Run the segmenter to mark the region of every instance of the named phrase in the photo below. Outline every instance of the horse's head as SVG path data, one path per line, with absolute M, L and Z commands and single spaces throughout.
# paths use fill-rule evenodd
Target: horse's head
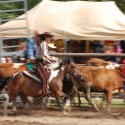
M 64 69 L 66 74 L 68 74 L 72 77 L 78 80 L 82 80 L 83 79 L 82 75 L 79 74 L 76 69 L 76 65 L 73 59 L 71 58 L 66 58 L 63 60 L 62 61 L 61 65 L 63 65 Z

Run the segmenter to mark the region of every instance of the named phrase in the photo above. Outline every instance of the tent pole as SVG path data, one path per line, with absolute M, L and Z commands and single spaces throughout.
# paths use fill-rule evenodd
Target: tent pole
M 67 41 L 69 40 L 65 40 L 64 43 L 64 52 L 68 52 L 68 45 Z
M 89 52 L 90 42 L 91 41 L 86 40 L 85 49 L 85 53 L 88 53 Z
M 1 14 L 2 14 L 0 10 L 0 63 L 1 61 L 3 49 L 3 45 L 2 32 L 1 24 L 2 24 L 1 20 L 2 16 Z

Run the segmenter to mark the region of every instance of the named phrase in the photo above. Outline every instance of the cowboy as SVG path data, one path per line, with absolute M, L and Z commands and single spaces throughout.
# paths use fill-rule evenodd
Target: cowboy
M 48 89 L 47 86 L 48 86 L 47 84 L 49 76 L 49 72 L 48 72 L 47 68 L 44 67 L 48 65 L 48 64 L 55 63 L 56 61 L 56 59 L 52 57 L 48 54 L 48 50 L 50 42 L 52 38 L 54 35 L 52 33 L 46 32 L 44 33 L 40 35 L 39 34 L 39 39 L 41 39 L 35 42 L 37 42 L 36 55 L 36 62 L 35 60 L 36 67 L 42 80 L 43 86 L 43 91 L 47 93 Z
M 35 41 L 37 42 L 37 46 L 38 46 L 36 49 L 36 58 L 39 59 L 43 59 L 41 60 L 45 63 L 51 63 L 57 61 L 55 59 L 48 54 L 48 48 L 53 46 L 50 44 L 52 37 L 54 37 L 54 35 L 52 33 L 46 32 L 40 35 L 39 36 L 40 40 L 39 41 Z

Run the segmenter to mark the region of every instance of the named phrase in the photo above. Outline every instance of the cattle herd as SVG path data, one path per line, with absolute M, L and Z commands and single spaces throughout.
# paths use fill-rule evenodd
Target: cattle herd
M 26 107 L 31 107 L 32 103 L 34 103 L 33 99 L 34 100 L 37 100 L 36 96 L 42 100 L 42 105 L 44 105 L 44 103 L 49 104 L 47 103 L 50 97 L 51 98 L 55 98 L 62 112 L 65 114 L 71 110 L 71 102 L 74 96 L 77 96 L 79 100 L 79 105 L 80 103 L 80 93 L 82 93 L 83 99 L 84 97 L 93 108 L 93 111 L 99 111 L 100 109 L 92 99 L 91 97 L 91 93 L 93 92 L 100 93 L 100 92 L 104 93 L 104 96 L 102 100 L 106 100 L 106 106 L 105 111 L 109 113 L 111 109 L 112 98 L 113 92 L 116 92 L 122 94 L 124 98 L 124 84 L 125 80 L 124 76 L 121 70 L 123 68 L 118 65 L 111 64 L 111 63 L 100 59 L 94 58 L 92 58 L 86 62 L 86 65 L 78 65 L 71 59 L 65 60 L 65 62 L 58 65 L 58 68 L 51 69 L 49 66 L 51 74 L 48 81 L 49 90 L 49 94 L 46 95 L 43 91 L 41 87 L 42 85 L 41 86 L 42 81 L 40 81 L 39 77 L 35 76 L 34 78 L 34 73 L 31 71 L 26 71 L 28 70 L 26 66 L 26 64 L 0 64 L 0 81 L 1 79 L 0 88 L 1 93 L 2 97 L 3 95 L 2 91 L 6 89 L 7 87 L 7 93 L 5 97 L 7 101 L 15 102 L 16 96 L 20 96 L 21 100 Z M 29 98 L 30 97 L 34 97 L 32 98 L 32 102 Z

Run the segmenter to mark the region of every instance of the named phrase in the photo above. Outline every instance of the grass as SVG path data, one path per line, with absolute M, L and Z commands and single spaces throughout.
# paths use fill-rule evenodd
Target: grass
M 111 102 L 112 106 L 113 107 L 125 108 L 125 103 L 123 99 L 112 99 L 112 104 Z M 95 103 L 99 105 L 100 104 L 102 103 L 102 98 L 92 98 L 92 99 Z M 86 102 L 85 98 L 81 97 L 80 100 L 81 98 L 81 104 L 82 102 L 81 106 L 88 106 L 89 105 L 87 101 Z M 72 106 L 78 105 L 78 99 L 75 97 L 72 102 Z
M 112 99 L 112 103 L 111 107 L 118 108 L 125 108 L 125 104 L 123 99 Z M 81 99 L 81 106 L 88 107 L 89 105 L 85 98 L 83 97 L 79 98 Z M 71 106 L 78 106 L 78 98 L 76 97 L 75 96 L 71 103 Z M 96 104 L 100 105 L 102 101 L 102 98 L 92 98 L 92 99 Z M 57 100 L 53 100 L 51 105 L 58 105 L 56 101 Z

